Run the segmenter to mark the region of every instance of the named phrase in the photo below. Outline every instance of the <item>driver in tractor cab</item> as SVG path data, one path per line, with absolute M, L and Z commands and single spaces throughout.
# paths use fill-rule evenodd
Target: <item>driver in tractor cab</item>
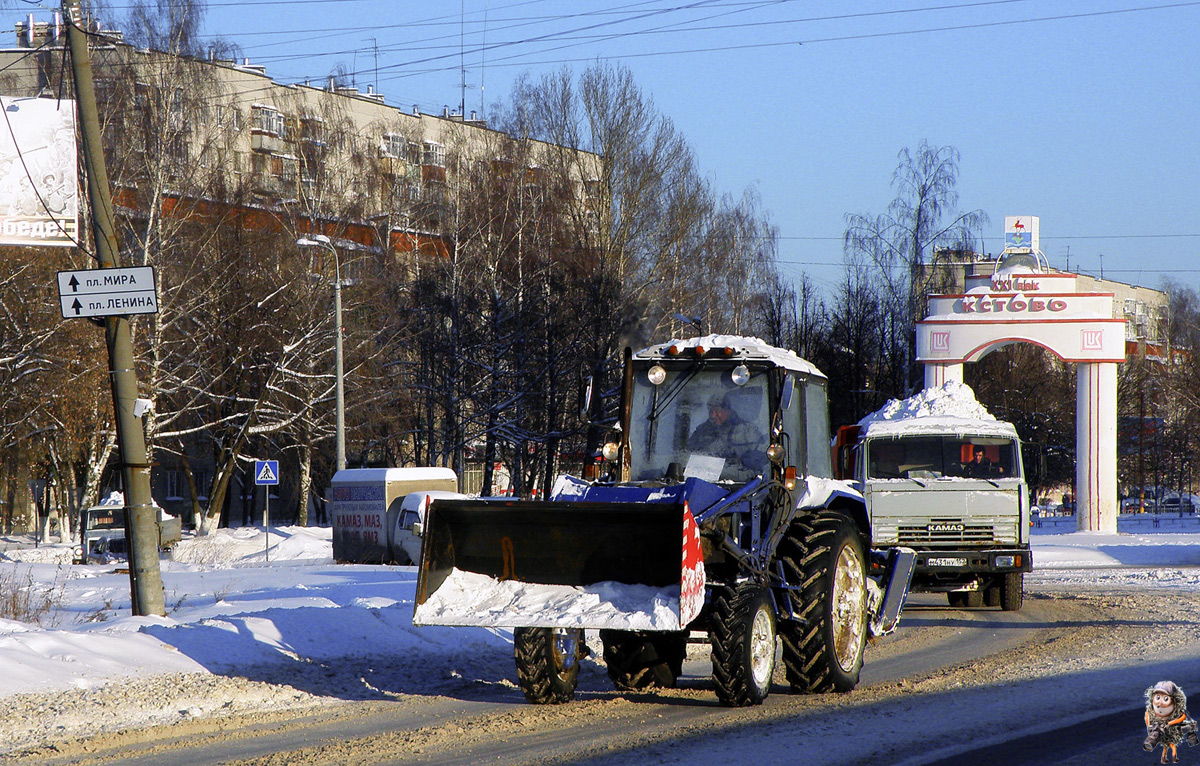
M 753 424 L 742 420 L 732 405 L 728 393 L 717 392 L 710 396 L 707 403 L 709 418 L 692 433 L 688 441 L 688 449 L 693 452 L 720 457 L 756 471 L 766 470 L 765 437 Z

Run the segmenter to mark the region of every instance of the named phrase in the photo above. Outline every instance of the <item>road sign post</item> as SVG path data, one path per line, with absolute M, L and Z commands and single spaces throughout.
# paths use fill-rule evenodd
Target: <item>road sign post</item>
M 150 487 L 150 468 L 142 422 L 132 414 L 138 391 L 128 311 L 103 315 L 109 356 L 114 415 L 124 482 L 132 613 L 137 616 L 166 615 L 159 560 L 157 518 Z M 119 267 L 115 219 L 102 146 L 103 141 L 88 50 L 88 35 L 83 28 L 83 17 L 79 0 L 63 0 L 62 4 L 76 93 L 91 214 L 95 258 L 103 271 Z M 79 316 L 83 316 L 81 300 Z
M 255 485 L 266 486 L 264 502 L 264 514 L 263 518 L 265 537 L 265 546 L 264 551 L 265 559 L 269 562 L 269 505 L 270 487 L 279 484 L 279 468 L 277 460 L 255 460 Z

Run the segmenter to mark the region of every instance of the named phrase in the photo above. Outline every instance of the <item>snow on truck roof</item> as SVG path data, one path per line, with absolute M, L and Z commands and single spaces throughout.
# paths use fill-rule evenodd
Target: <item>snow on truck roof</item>
M 889 400 L 884 407 L 859 421 L 863 437 L 948 433 L 1007 437 L 1016 438 L 1016 428 L 1010 423 L 998 420 L 977 401 L 971 387 L 957 381 L 948 381 L 941 386 L 926 389 L 904 400 Z
M 343 469 L 335 473 L 332 482 L 339 484 L 376 483 L 383 483 L 391 481 L 419 481 L 456 480 L 456 475 L 452 469 L 439 467 L 410 467 L 400 468 L 393 467 L 389 468 L 375 468 Z
M 729 358 L 750 361 L 766 361 L 783 368 L 823 378 L 827 377 L 817 367 L 791 351 L 771 346 L 761 339 L 752 337 L 714 334 L 686 339 L 676 339 L 642 349 L 633 355 L 637 358 L 661 358 L 672 345 L 684 349 L 703 346 L 711 348 L 730 347 L 735 348 L 735 354 Z

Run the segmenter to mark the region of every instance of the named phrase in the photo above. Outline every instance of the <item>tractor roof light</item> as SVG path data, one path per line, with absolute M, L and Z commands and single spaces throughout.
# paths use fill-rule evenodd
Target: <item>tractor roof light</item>
M 661 385 L 665 381 L 666 375 L 666 370 L 661 365 L 655 364 L 647 370 L 647 378 L 650 383 L 655 386 Z

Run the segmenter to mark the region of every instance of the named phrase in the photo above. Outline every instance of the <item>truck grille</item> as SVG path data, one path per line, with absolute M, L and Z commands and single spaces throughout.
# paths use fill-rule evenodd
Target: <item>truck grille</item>
M 995 542 L 997 536 L 993 523 L 984 523 L 979 520 L 967 522 L 960 518 L 935 518 L 917 523 L 903 523 L 898 525 L 898 541 L 900 545 L 959 544 L 963 543 L 976 544 L 986 544 Z

